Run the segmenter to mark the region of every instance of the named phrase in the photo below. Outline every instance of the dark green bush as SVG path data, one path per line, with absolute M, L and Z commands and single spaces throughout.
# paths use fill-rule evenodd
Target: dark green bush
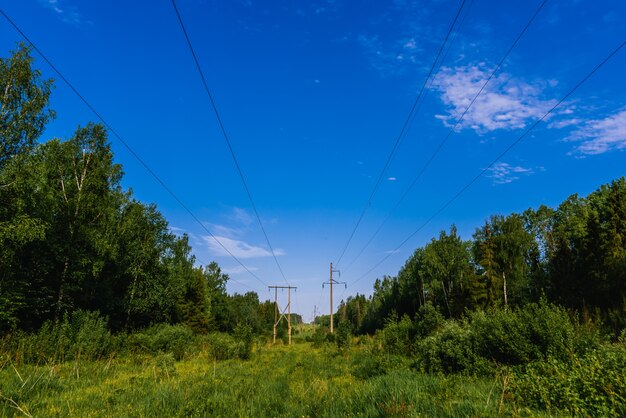
M 416 336 L 425 337 L 432 334 L 443 327 L 445 320 L 444 316 L 429 302 L 421 306 L 418 311 L 414 321 L 414 325 Z
M 337 328 L 336 339 L 336 343 L 339 350 L 346 350 L 350 348 L 352 335 L 350 322 L 346 321 L 340 321 Z
M 481 374 L 487 369 L 487 362 L 476 354 L 471 331 L 467 323 L 459 323 L 449 319 L 438 332 L 419 341 L 417 359 L 418 367 L 424 371 L 431 372 L 457 373 L 461 372 Z
M 478 354 L 487 359 L 492 360 L 500 364 L 513 365 L 523 364 L 550 356 L 564 360 L 574 351 L 576 330 L 565 309 L 542 300 L 539 304 L 531 303 L 521 308 L 509 310 L 496 309 L 486 312 L 478 311 L 470 314 L 470 325 L 473 333 L 474 343 Z
M 3 339 L 2 350 L 12 357 L 15 362 L 38 363 L 54 363 L 81 359 L 88 360 L 94 360 L 108 355 L 112 350 L 112 338 L 107 326 L 107 318 L 100 316 L 99 312 L 77 310 L 70 315 L 66 315 L 60 322 L 47 321 L 37 332 L 29 334 L 21 332 L 17 332 Z
M 219 333 L 213 333 L 203 337 L 203 341 L 207 344 L 209 355 L 216 360 L 225 360 L 239 357 L 239 354 L 241 350 L 240 345 L 233 337 L 227 334 Z
M 626 416 L 626 346 L 622 344 L 605 346 L 581 356 L 574 355 L 568 362 L 552 357 L 546 360 L 534 362 L 514 372 L 509 389 L 513 397 L 513 402 L 519 406 L 525 406 L 536 409 L 546 410 L 552 413 L 564 412 L 569 415 L 584 416 Z
M 413 354 L 415 350 L 414 342 L 415 334 L 413 323 L 409 317 L 405 314 L 399 322 L 396 315 L 391 315 L 385 322 L 385 327 L 377 333 L 377 337 L 380 341 L 384 351 L 390 354 L 408 355 L 409 356 Z
M 156 355 L 160 354 L 171 353 L 175 360 L 179 360 L 183 359 L 185 355 L 193 351 L 196 342 L 196 338 L 190 328 L 184 325 L 180 325 L 158 324 L 141 331 L 128 335 L 126 340 L 127 348 L 134 352 Z
M 237 356 L 241 359 L 248 359 L 251 357 L 254 339 L 253 334 L 252 328 L 248 325 L 240 323 L 235 327 L 234 331 L 233 336 L 235 340 L 238 344 L 238 351 Z
M 319 326 L 315 329 L 314 333 L 310 336 L 308 336 L 304 339 L 308 342 L 311 342 L 313 347 L 318 348 L 326 341 L 326 336 L 324 330 L 321 326 Z

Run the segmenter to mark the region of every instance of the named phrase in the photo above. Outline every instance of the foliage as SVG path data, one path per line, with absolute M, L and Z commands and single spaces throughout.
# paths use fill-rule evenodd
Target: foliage
M 613 335 L 617 335 L 626 325 L 626 178 L 620 178 L 600 188 L 586 197 L 570 196 L 555 210 L 542 206 L 535 210 L 529 209 L 520 214 L 493 215 L 474 234 L 471 243 L 461 240 L 454 226 L 415 251 L 395 277 L 388 276 L 375 280 L 373 296 L 359 306 L 367 306 L 359 331 L 372 334 L 386 325 L 385 321 L 393 312 L 415 319 L 421 307 L 429 303 L 448 318 L 461 318 L 466 312 L 495 308 L 515 309 L 537 302 L 542 298 L 576 311 L 581 316 L 592 316 L 600 318 Z M 518 353 L 523 357 L 531 355 Z
M 383 350 L 390 354 L 397 354 L 411 356 L 414 352 L 414 340 L 415 336 L 414 325 L 410 318 L 405 314 L 399 321 L 396 315 L 391 315 L 386 321 L 385 327 L 377 333 L 376 337 L 380 340 Z
M 32 148 L 44 129 L 47 122 L 55 116 L 54 111 L 48 109 L 48 102 L 52 87 L 52 79 L 42 80 L 40 71 L 33 68 L 33 59 L 30 55 L 31 48 L 21 42 L 9 58 L 0 58 L 0 89 L 3 93 L 0 109 L 0 170 L 10 158 L 25 152 Z
M 252 352 L 254 339 L 253 334 L 252 328 L 248 325 L 241 323 L 236 326 L 233 335 L 234 339 L 238 342 L 238 353 L 237 357 L 241 359 L 250 359 Z
M 183 325 L 158 324 L 139 332 L 129 335 L 126 344 L 128 349 L 135 353 L 141 353 L 154 355 L 170 353 L 176 360 L 182 360 L 191 349 L 195 340 L 191 329 Z
M 432 303 L 428 302 L 420 307 L 415 318 L 414 322 L 415 334 L 420 337 L 425 337 L 439 330 L 445 324 L 445 319 L 443 316 Z
M 470 323 L 477 353 L 483 357 L 501 364 L 513 365 L 526 363 L 545 358 L 549 356 L 564 359 L 568 357 L 575 349 L 575 327 L 564 309 L 542 300 L 539 304 L 531 303 L 515 310 L 493 309 L 487 312 L 475 312 L 470 315 Z
M 351 344 L 352 334 L 351 327 L 352 329 L 351 323 L 344 321 L 340 321 L 337 328 L 336 335 L 336 342 L 338 349 L 343 351 L 348 350 Z
M 471 312 L 465 320 L 461 321 L 448 320 L 435 332 L 417 342 L 416 355 L 420 369 L 431 372 L 458 373 L 458 372 L 484 374 L 501 365 L 513 366 L 526 364 L 548 358 L 555 358 L 564 361 L 576 353 L 582 354 L 598 347 L 601 341 L 596 330 L 588 326 L 579 326 L 574 323 L 564 309 L 542 300 L 538 304 L 532 303 L 520 308 L 509 310 L 493 308 L 487 311 Z
M 65 315 L 62 321 L 56 322 L 48 321 L 36 333 L 28 334 L 21 332 L 6 336 L 2 341 L 1 350 L 6 356 L 12 358 L 15 363 L 53 363 L 75 360 L 94 360 L 107 356 L 113 348 L 113 340 L 107 326 L 107 319 L 100 316 L 98 312 L 91 312 L 78 310 L 69 315 Z
M 485 359 L 478 356 L 475 350 L 473 337 L 470 327 L 465 323 L 460 323 L 454 320 L 448 320 L 440 331 L 419 341 L 417 351 L 417 364 L 420 369 L 429 372 L 457 373 L 464 372 L 472 374 L 483 374 L 487 368 L 487 363 Z
M 536 361 L 515 372 L 511 381 L 510 391 L 516 403 L 522 406 L 543 410 L 553 413 L 564 413 L 579 416 L 626 416 L 626 344 L 605 346 L 581 356 L 574 356 L 566 361 L 552 357 L 544 361 Z

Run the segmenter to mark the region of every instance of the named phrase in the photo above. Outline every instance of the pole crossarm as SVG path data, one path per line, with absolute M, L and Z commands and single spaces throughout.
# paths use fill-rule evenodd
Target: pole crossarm
M 291 345 L 291 290 L 294 289 L 294 291 L 298 288 L 294 286 L 268 286 L 268 290 L 275 289 L 275 319 L 273 329 L 273 342 L 276 343 L 277 327 L 282 319 L 286 318 L 288 326 L 288 337 L 289 345 Z M 282 290 L 287 289 L 288 291 L 288 303 L 284 308 L 280 308 L 278 304 L 278 289 Z M 287 315 L 284 313 L 287 312 Z

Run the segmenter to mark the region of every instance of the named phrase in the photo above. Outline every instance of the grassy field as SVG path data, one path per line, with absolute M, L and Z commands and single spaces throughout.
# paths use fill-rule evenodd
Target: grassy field
M 355 346 L 341 353 L 332 344 L 316 348 L 296 338 L 293 346 L 258 344 L 251 359 L 216 361 L 203 349 L 176 362 L 171 355 L 113 357 L 105 360 L 85 362 L 75 361 L 54 365 L 15 365 L 5 359 L 0 364 L 0 415 L 5 416 L 321 416 L 491 416 L 514 412 L 503 397 L 502 379 L 428 375 L 409 370 L 405 361 L 389 358 L 382 373 L 379 364 L 374 364 L 366 346 Z

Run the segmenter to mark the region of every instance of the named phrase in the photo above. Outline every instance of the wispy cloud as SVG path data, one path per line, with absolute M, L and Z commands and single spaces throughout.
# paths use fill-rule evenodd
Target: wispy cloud
M 244 209 L 237 207 L 233 207 L 232 212 L 229 217 L 233 221 L 237 222 L 246 226 L 248 226 L 254 222 L 252 216 Z
M 614 150 L 621 150 L 626 148 L 626 108 L 614 114 L 601 119 L 591 120 L 585 122 L 566 139 L 569 141 L 581 142 L 572 153 L 582 156 L 602 154 Z
M 465 116 L 461 124 L 461 128 L 469 128 L 479 133 L 484 133 L 500 129 L 509 130 L 524 128 L 529 122 L 542 116 L 555 103 L 555 99 L 542 99 L 542 86 L 530 84 L 505 73 L 501 73 L 492 78 Z M 488 78 L 492 70 L 483 65 L 453 67 L 443 67 L 432 86 L 440 92 L 442 101 L 448 108 L 448 113 L 435 116 L 449 126 L 453 125 L 462 114 Z
M 247 270 L 242 266 L 235 266 L 233 267 L 228 268 L 224 268 L 223 267 L 222 272 L 229 275 L 232 275 L 244 273 L 248 273 L 248 271 L 259 271 L 258 267 L 255 267 L 247 266 Z
M 218 244 L 211 236 L 203 236 L 210 252 L 215 256 L 228 256 L 231 254 L 238 258 L 245 259 L 254 258 L 271 257 L 272 253 L 268 250 L 262 247 L 252 245 L 244 241 L 215 235 L 215 237 L 222 245 Z M 285 255 L 285 252 L 281 249 L 276 248 L 273 253 L 277 256 Z
M 395 177 L 388 177 L 387 180 L 390 181 L 395 181 L 398 179 Z
M 488 169 L 489 173 L 488 177 L 492 179 L 494 184 L 507 184 L 519 179 L 523 175 L 529 175 L 534 173 L 534 170 L 531 168 L 527 168 L 520 166 L 513 166 L 507 163 L 503 162 L 498 162 Z
M 61 19 L 63 22 L 77 25 L 79 24 L 86 23 L 81 15 L 74 6 L 65 6 L 66 2 L 61 0 L 39 0 L 41 4 L 55 12 L 59 19 Z
M 238 237 L 243 235 L 244 231 L 242 229 L 228 226 L 224 225 L 207 222 L 202 223 L 215 235 L 234 237 Z

